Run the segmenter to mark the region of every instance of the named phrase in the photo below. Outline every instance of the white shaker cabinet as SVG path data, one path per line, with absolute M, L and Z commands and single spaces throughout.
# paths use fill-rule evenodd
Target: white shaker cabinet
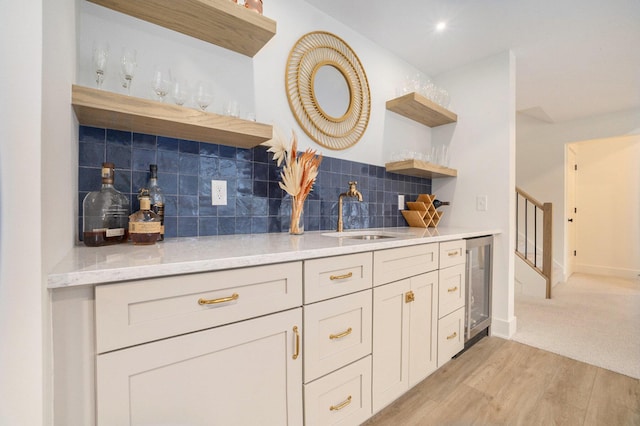
M 464 348 L 464 325 L 465 303 L 465 281 L 466 243 L 464 239 L 440 243 L 439 297 L 438 334 L 438 368 L 443 365 Z
M 98 426 L 182 424 L 187 425 L 301 425 L 303 420 L 302 375 L 302 262 L 288 263 L 197 274 L 159 278 L 96 287 L 96 417 Z
M 373 411 L 377 412 L 406 392 L 410 388 L 425 378 L 436 369 L 437 353 L 437 299 L 438 275 L 435 271 L 374 288 L 373 345 Z
M 300 425 L 302 421 L 302 360 L 300 356 L 301 308 L 133 347 L 100 355 L 97 360 L 97 425 L 159 425 L 164 424 L 203 425 Z

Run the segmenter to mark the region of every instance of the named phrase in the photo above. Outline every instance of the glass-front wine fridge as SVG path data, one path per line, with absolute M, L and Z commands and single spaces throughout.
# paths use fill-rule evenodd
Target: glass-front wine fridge
M 465 337 L 465 347 L 470 346 L 485 335 L 488 335 L 491 323 L 492 266 L 493 262 L 493 236 L 485 236 L 483 237 L 471 238 L 466 240 L 466 294 Z

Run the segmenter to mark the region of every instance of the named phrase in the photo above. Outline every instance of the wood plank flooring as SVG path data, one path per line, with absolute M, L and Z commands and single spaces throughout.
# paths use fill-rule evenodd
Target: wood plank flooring
M 640 380 L 626 376 L 519 343 L 494 337 L 488 337 L 483 339 L 459 357 L 451 361 L 365 423 L 366 426 L 391 425 L 397 426 L 422 425 L 583 425 L 623 426 L 640 425 Z

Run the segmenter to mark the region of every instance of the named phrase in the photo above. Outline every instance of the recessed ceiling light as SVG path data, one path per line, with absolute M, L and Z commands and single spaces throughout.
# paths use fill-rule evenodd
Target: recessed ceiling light
M 437 23 L 436 27 L 436 31 L 441 32 L 445 30 L 447 25 L 448 24 L 444 21 L 441 21 Z

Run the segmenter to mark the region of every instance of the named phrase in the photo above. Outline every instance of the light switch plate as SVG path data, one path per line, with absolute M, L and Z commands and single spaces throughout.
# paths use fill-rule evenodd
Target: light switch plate
M 405 196 L 399 194 L 398 197 L 398 210 L 404 210 L 405 208 Z
M 227 205 L 227 181 L 221 180 L 211 180 L 212 201 L 212 205 Z
M 478 195 L 476 198 L 476 207 L 477 211 L 487 211 L 488 209 L 488 200 L 486 195 Z

